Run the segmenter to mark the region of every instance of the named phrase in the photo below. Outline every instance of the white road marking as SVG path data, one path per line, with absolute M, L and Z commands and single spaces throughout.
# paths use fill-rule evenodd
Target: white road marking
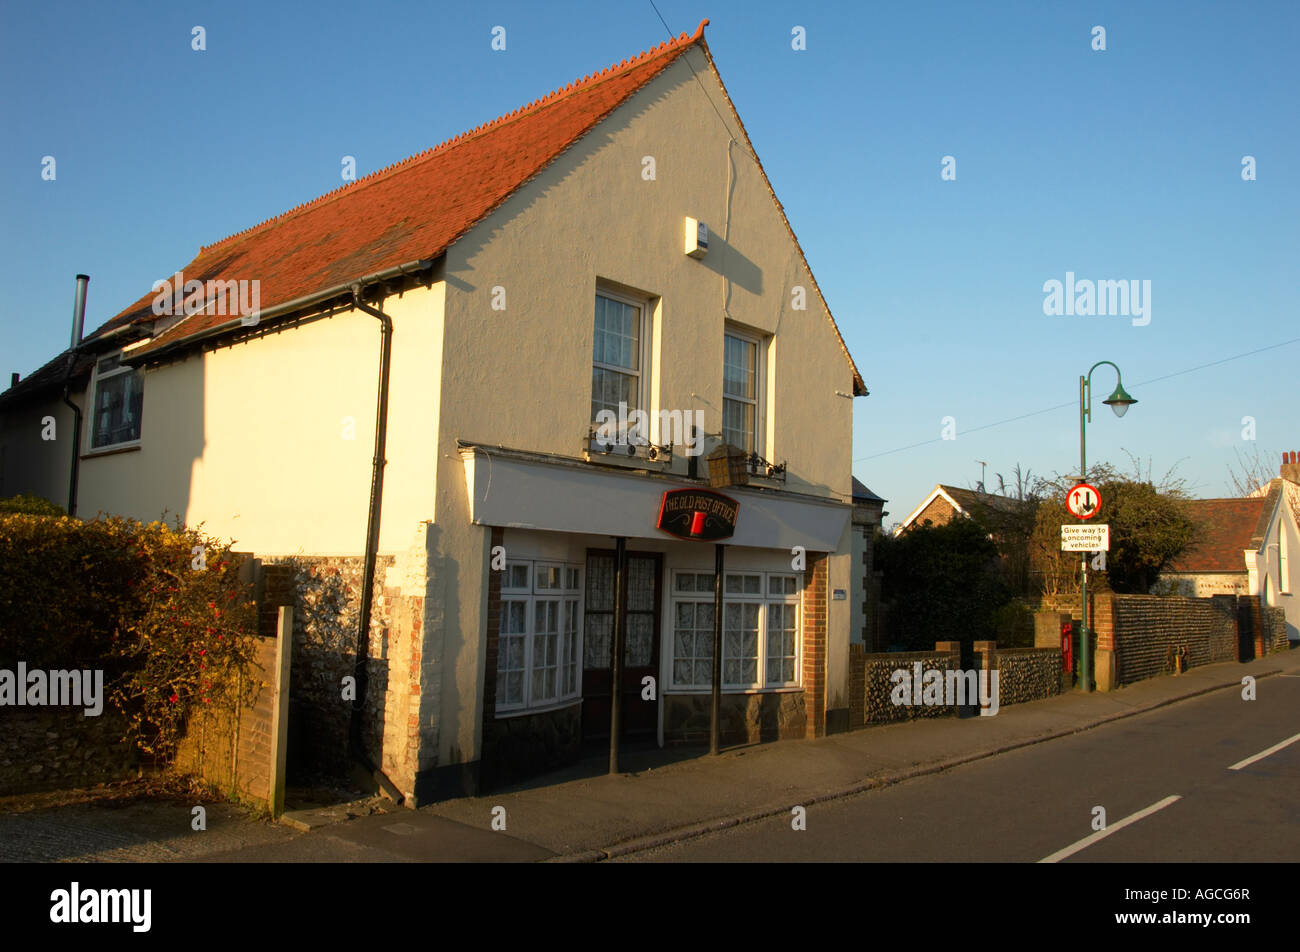
M 1253 756 L 1240 761 L 1227 769 L 1232 770 L 1239 770 L 1276 752 L 1299 740 L 1300 740 L 1300 733 L 1299 733 Z
M 1164 808 L 1181 799 L 1181 795 L 1172 795 L 1146 808 L 1107 826 L 1104 830 L 1097 831 L 1069 846 L 1038 861 L 1040 863 L 1056 863 L 1090 846 L 1117 831 Z

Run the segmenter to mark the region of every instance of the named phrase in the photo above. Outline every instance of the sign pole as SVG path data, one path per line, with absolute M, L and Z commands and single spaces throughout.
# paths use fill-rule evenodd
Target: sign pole
M 722 651 L 723 583 L 724 576 L 725 546 L 721 543 L 715 543 L 714 617 L 713 636 L 713 650 L 710 742 L 710 755 L 718 755 L 720 751 L 721 688 L 722 674 L 721 663 Z
M 627 594 L 626 538 L 617 536 L 615 558 L 615 606 L 611 645 L 611 696 L 609 774 L 619 773 L 619 742 L 621 730 L 622 672 L 622 662 Z
M 1081 553 L 1081 616 L 1080 675 L 1082 691 L 1089 694 L 1092 689 L 1092 667 L 1088 596 L 1087 591 L 1087 553 Z M 1080 376 L 1080 480 L 1087 483 L 1086 456 L 1086 437 L 1085 433 L 1086 419 L 1089 414 L 1088 399 L 1088 377 Z

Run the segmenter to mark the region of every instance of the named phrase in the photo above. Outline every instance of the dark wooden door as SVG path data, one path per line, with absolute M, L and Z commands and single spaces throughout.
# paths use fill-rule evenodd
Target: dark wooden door
M 626 555 L 628 576 L 626 620 L 623 658 L 622 725 L 624 736 L 653 734 L 657 731 L 658 663 L 660 648 L 660 597 L 662 577 L 662 556 L 658 554 L 630 552 Z M 611 550 L 589 550 L 587 555 L 583 660 L 583 739 L 608 738 L 611 707 L 611 680 L 610 669 L 615 597 L 615 553 Z M 656 678 L 655 701 L 642 700 L 643 680 L 647 675 Z

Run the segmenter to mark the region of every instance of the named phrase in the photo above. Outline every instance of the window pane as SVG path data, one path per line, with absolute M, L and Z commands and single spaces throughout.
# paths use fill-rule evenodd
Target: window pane
M 593 358 L 596 362 L 620 367 L 634 371 L 639 370 L 640 348 L 640 309 L 620 302 L 597 295 L 596 300 L 594 346 Z
M 588 613 L 585 617 L 585 632 L 583 650 L 585 669 L 599 669 L 608 668 L 610 664 L 610 649 L 612 634 L 612 615 Z
M 638 408 L 639 382 L 638 377 L 595 366 L 593 370 L 592 397 L 592 422 L 596 422 L 601 411 L 606 410 L 618 416 L 621 402 L 627 407 L 627 412 Z
M 723 441 L 751 453 L 754 452 L 754 405 L 730 399 L 723 399 Z
M 653 661 L 653 614 L 632 614 L 627 617 L 627 641 L 624 654 L 625 664 L 632 667 L 642 667 L 651 665 Z
M 793 576 L 786 576 L 774 575 L 769 577 L 769 586 L 768 590 L 769 594 L 793 594 L 795 590 L 795 584 Z
M 614 560 L 611 556 L 593 555 L 588 558 L 587 587 L 587 610 L 592 611 L 612 611 L 614 606 Z
M 756 344 L 727 334 L 725 341 L 724 370 L 724 393 L 749 399 L 755 399 L 756 381 L 755 367 L 756 355 Z
M 96 387 L 92 444 L 96 448 L 139 439 L 143 398 L 143 375 L 137 371 L 116 374 L 110 377 L 98 379 Z
M 627 606 L 630 611 L 651 611 L 654 607 L 654 599 L 656 564 L 653 559 L 639 558 L 628 558 L 628 575 Z

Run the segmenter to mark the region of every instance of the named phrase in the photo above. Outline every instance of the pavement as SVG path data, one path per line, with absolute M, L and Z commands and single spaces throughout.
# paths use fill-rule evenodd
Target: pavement
M 621 857 L 777 815 L 789 816 L 792 808 L 838 799 L 944 770 L 1026 746 L 1068 736 L 1213 691 L 1240 691 L 1246 674 L 1255 677 L 1262 693 L 1270 676 L 1300 677 L 1300 651 L 1286 651 L 1244 664 L 1231 662 L 1195 668 L 1181 675 L 1157 677 L 1107 693 L 1071 693 L 1031 703 L 1005 706 L 994 717 L 934 718 L 864 729 L 812 740 L 784 741 L 726 750 L 714 758 L 699 749 L 629 750 L 622 759 L 623 773 L 608 775 L 604 754 L 523 785 L 484 796 L 445 801 L 410 811 L 389 803 L 387 812 L 341 820 L 349 811 L 336 809 L 333 820 L 317 815 L 295 839 L 207 855 L 206 861 L 243 862 L 343 861 L 548 861 L 591 862 Z
M 1262 693 L 1272 677 L 1300 678 L 1300 651 L 1290 650 L 1247 663 L 1223 663 L 1151 679 L 1111 692 L 1085 695 L 1077 691 L 1026 704 L 1003 705 L 995 717 L 929 718 L 807 740 L 781 741 L 725 750 L 714 758 L 701 748 L 625 749 L 619 775 L 607 774 L 608 752 L 598 752 L 576 765 L 492 794 L 438 802 L 413 811 L 381 799 L 294 811 L 279 824 L 247 819 L 231 806 L 208 807 L 208 829 L 194 833 L 188 805 L 145 803 L 122 809 L 84 806 L 0 816 L 0 861 L 359 862 L 592 862 L 628 856 L 778 815 L 788 818 L 792 808 L 841 799 L 1080 732 L 1210 692 L 1240 691 L 1243 676 L 1254 676 Z

